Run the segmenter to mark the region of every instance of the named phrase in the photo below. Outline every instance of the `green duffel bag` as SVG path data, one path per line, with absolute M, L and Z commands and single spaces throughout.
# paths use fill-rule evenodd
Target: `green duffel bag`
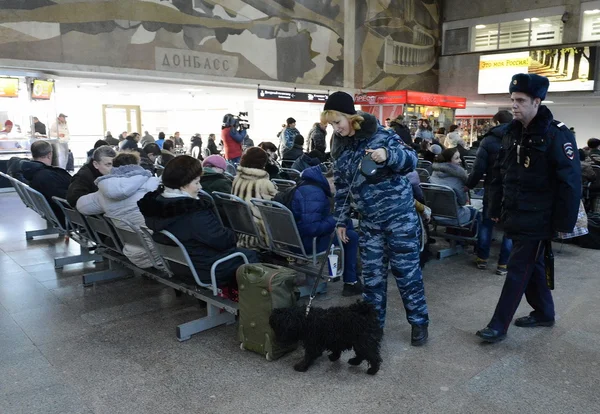
M 296 349 L 297 343 L 283 349 L 274 340 L 274 335 L 269 323 L 269 319 L 272 309 L 292 307 L 296 305 L 296 283 L 297 273 L 290 269 L 280 266 L 269 264 L 247 264 L 239 267 L 236 273 L 239 295 L 239 339 L 241 343 L 241 349 L 249 350 L 264 355 L 268 361 L 277 359 L 286 353 Z

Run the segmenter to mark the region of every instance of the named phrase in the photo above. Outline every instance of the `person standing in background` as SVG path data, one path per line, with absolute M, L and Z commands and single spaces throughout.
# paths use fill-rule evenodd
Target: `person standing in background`
M 226 159 L 235 164 L 239 164 L 242 154 L 242 143 L 247 134 L 247 130 L 242 128 L 238 130 L 235 125 L 223 122 L 222 127 L 221 136 L 224 148 L 225 156 Z M 226 116 L 223 120 L 231 119 Z
M 46 135 L 46 125 L 41 122 L 37 117 L 33 117 L 33 130 L 34 134 L 37 133 L 44 136 Z
M 286 127 L 282 132 L 280 138 L 280 148 L 279 148 L 281 155 L 287 150 L 293 148 L 294 144 L 294 140 L 295 136 L 301 134 L 296 127 L 296 120 L 291 117 L 286 120 Z
M 216 137 L 215 134 L 209 134 L 208 140 L 207 147 L 210 152 L 211 155 L 220 155 L 220 151 L 219 151 L 215 142 Z
M 325 159 L 326 147 L 327 123 L 315 122 L 313 126 L 308 135 L 308 152 L 314 151 L 318 151 L 323 155 L 319 157 Z
M 50 129 L 50 138 L 58 138 L 61 143 L 68 143 L 70 140 L 70 135 L 68 126 L 66 118 L 67 118 L 67 115 L 60 113 L 56 120 L 52 125 Z

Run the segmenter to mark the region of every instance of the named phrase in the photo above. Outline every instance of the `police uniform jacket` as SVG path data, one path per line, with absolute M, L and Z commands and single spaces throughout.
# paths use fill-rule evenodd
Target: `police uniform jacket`
M 353 137 L 341 137 L 335 133 L 333 142 L 332 155 L 334 159 L 334 180 L 336 189 L 335 200 L 335 218 L 338 223 L 345 223 L 349 217 L 350 202 L 347 198 L 349 191 L 362 217 L 361 225 L 375 229 L 387 229 L 392 222 L 401 223 L 407 233 L 416 232 L 417 219 L 411 183 L 405 175 L 415 169 L 417 162 L 417 156 L 414 150 L 406 145 L 394 131 L 384 129 L 372 115 L 360 111 L 359 115 L 365 119 Z M 377 176 L 370 178 L 363 176 L 359 171 L 362 158 L 366 155 L 366 149 L 386 148 L 387 159 Z
M 552 238 L 555 232 L 570 232 L 575 228 L 581 196 L 581 168 L 575 138 L 565 125 L 553 120 L 553 115 L 547 107 L 540 106 L 537 114 L 526 129 L 519 121 L 513 121 L 509 126 L 503 139 L 490 188 L 490 207 L 488 217 L 493 218 L 501 217 L 507 236 L 513 239 L 532 240 L 544 240 Z

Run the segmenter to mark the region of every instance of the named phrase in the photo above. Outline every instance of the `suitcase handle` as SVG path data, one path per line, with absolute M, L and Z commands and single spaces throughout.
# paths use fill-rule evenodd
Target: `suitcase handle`
M 265 274 L 264 270 L 260 267 L 251 265 L 245 268 L 247 271 L 245 275 L 248 281 L 253 284 L 260 282 Z M 271 264 L 261 264 L 261 266 L 274 269 L 279 269 L 279 266 L 269 265 Z M 256 273 L 249 271 L 255 269 Z M 269 280 L 269 288 L 271 283 Z M 280 271 L 275 274 L 281 273 Z M 255 274 L 260 273 L 261 274 Z

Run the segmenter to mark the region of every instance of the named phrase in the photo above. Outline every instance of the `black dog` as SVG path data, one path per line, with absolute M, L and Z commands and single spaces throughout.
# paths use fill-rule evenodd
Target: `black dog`
M 343 351 L 354 349 L 356 356 L 347 361 L 352 365 L 358 365 L 365 360 L 369 362 L 368 374 L 373 375 L 378 372 L 382 360 L 380 354 L 380 344 L 383 332 L 380 327 L 376 312 L 371 305 L 360 301 L 347 307 L 311 308 L 307 317 L 305 313 L 305 308 L 301 307 L 274 309 L 270 317 L 270 324 L 275 334 L 276 340 L 282 344 L 288 344 L 298 341 L 302 341 L 305 349 L 305 356 L 293 366 L 296 371 L 305 372 L 317 357 L 322 355 L 323 351 L 331 351 L 329 357 L 330 361 L 337 361 Z

